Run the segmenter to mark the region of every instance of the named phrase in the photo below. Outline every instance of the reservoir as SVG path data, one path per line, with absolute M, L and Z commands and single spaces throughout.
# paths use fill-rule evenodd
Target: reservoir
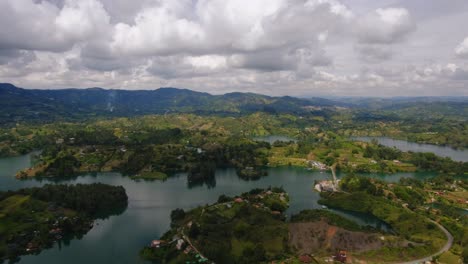
M 55 180 L 17 180 L 14 176 L 17 171 L 30 166 L 31 162 L 31 154 L 23 156 L 0 159 L 0 191 L 13 190 L 53 183 L 73 184 L 80 183 L 94 183 L 98 182 L 113 185 L 122 185 L 126 190 L 129 200 L 128 207 L 122 214 L 103 219 L 97 220 L 93 228 L 81 239 L 75 239 L 66 244 L 55 244 L 53 248 L 44 250 L 39 255 L 22 256 L 19 263 L 24 264 L 42 263 L 46 264 L 111 263 L 143 263 L 139 258 L 138 253 L 140 249 L 154 239 L 158 238 L 170 228 L 170 213 L 173 209 L 180 208 L 187 210 L 202 205 L 214 203 L 221 194 L 233 196 L 246 192 L 254 188 L 266 188 L 270 186 L 281 186 L 290 194 L 290 207 L 286 213 L 290 215 L 305 209 L 320 209 L 318 202 L 319 194 L 313 190 L 315 180 L 331 179 L 331 175 L 327 172 L 308 171 L 304 168 L 288 167 L 268 168 L 268 176 L 255 180 L 247 181 L 239 178 L 234 169 L 220 169 L 216 171 L 215 178 L 206 183 L 190 184 L 187 180 L 187 175 L 183 173 L 175 175 L 164 181 L 135 181 L 118 173 L 102 173 L 83 175 L 78 177 Z M 366 216 L 344 212 L 339 213 L 363 225 L 369 225 L 386 230 L 385 223 L 371 216 Z M 390 181 L 397 181 L 402 177 L 412 177 L 423 179 L 433 175 L 425 173 L 399 173 L 390 175 L 372 174 L 367 176 Z

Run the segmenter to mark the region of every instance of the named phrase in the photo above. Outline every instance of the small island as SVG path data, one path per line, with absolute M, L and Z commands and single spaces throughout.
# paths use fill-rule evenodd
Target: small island
M 37 254 L 46 248 L 52 247 L 55 241 L 68 241 L 74 238 L 80 238 L 92 228 L 94 220 L 123 212 L 126 208 L 128 199 L 124 188 L 102 184 L 48 185 L 38 188 L 21 189 L 16 191 L 0 192 L 0 262 L 7 260 L 15 263 L 21 255 Z

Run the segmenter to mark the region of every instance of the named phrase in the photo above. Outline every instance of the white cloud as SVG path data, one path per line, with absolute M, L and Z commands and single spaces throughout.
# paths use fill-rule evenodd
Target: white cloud
M 61 52 L 71 49 L 76 42 L 85 41 L 92 36 L 97 29 L 101 29 L 108 20 L 108 17 L 102 5 L 96 0 L 66 1 L 61 10 L 56 6 L 46 1 L 16 0 L 2 0 L 0 4 L 0 48 L 9 49 L 39 50 Z
M 392 46 L 405 40 L 411 32 L 415 30 L 415 24 L 412 19 L 408 10 L 404 8 L 379 8 L 357 19 L 356 22 L 354 32 L 357 38 L 357 44 L 354 46 L 359 58 L 366 63 L 377 63 L 389 60 L 393 57 L 393 51 Z
M 456 47 L 455 52 L 456 55 L 461 58 L 468 58 L 468 37 L 467 37 Z
M 468 58 L 468 41 L 465 32 L 458 29 L 468 15 L 468 4 L 462 0 L 455 0 L 442 4 L 435 0 L 399 1 L 339 0 L 131 0 L 0 0 L 0 79 L 28 87 L 89 87 L 97 86 L 113 88 L 156 88 L 160 86 L 177 86 L 218 93 L 234 91 L 246 91 L 294 95 L 330 94 L 343 95 L 420 95 L 457 94 L 466 95 L 468 63 L 458 59 L 452 62 L 454 51 L 457 58 Z
M 403 8 L 380 8 L 358 19 L 357 22 L 355 31 L 358 38 L 359 42 L 373 44 L 391 44 L 400 41 L 416 28 L 408 11 Z

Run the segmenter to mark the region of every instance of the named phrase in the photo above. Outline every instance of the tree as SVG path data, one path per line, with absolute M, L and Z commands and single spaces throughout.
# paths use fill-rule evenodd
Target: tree
M 171 226 L 176 225 L 176 223 L 184 219 L 185 217 L 185 211 L 183 209 L 177 208 L 172 211 L 170 216 L 171 220 Z

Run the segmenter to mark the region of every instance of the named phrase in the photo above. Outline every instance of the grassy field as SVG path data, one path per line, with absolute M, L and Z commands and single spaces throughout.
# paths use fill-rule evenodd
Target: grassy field
M 371 260 L 395 261 L 402 260 L 409 260 L 429 255 L 442 247 L 446 241 L 445 235 L 436 225 L 430 222 L 422 216 L 391 202 L 381 197 L 372 196 L 366 193 L 360 192 L 354 193 L 336 193 L 323 195 L 323 199 L 318 202 L 333 208 L 338 208 L 370 214 L 388 223 L 397 233 L 401 237 L 408 241 L 407 247 L 385 247 L 380 249 L 359 254 L 360 257 Z

